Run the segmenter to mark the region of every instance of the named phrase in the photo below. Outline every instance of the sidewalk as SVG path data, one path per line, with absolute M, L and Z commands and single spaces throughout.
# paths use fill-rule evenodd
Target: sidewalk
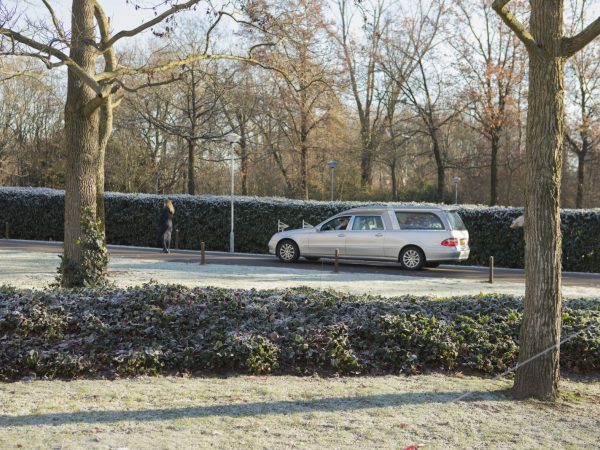
M 518 295 L 524 295 L 524 283 L 502 281 L 490 284 L 482 280 L 465 280 L 453 278 L 430 278 L 361 273 L 332 273 L 330 266 L 324 266 L 322 270 L 294 269 L 290 267 L 263 267 L 259 266 L 183 263 L 120 257 L 116 256 L 111 258 L 109 269 L 110 280 L 121 288 L 152 282 L 180 284 L 188 286 L 213 286 L 238 289 L 267 289 L 306 286 L 318 289 L 331 289 L 347 293 L 380 295 L 389 297 L 405 295 L 421 295 L 441 297 L 495 293 Z M 15 250 L 0 250 L 0 283 L 21 288 L 43 289 L 53 282 L 59 262 L 57 254 L 41 252 L 26 252 Z M 562 294 L 567 297 L 599 297 L 598 287 L 565 286 Z

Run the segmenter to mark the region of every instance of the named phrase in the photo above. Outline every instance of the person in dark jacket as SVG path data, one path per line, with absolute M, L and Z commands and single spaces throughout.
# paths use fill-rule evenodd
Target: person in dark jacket
M 173 226 L 173 218 L 175 211 L 173 204 L 171 200 L 167 199 L 164 203 L 159 222 L 158 231 L 158 247 L 162 246 L 162 251 L 165 253 L 169 253 L 170 245 L 171 241 L 171 237 Z

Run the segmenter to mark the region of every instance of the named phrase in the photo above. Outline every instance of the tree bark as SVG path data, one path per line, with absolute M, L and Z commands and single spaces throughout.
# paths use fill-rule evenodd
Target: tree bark
M 94 220 L 96 216 L 96 187 L 99 129 L 99 114 L 97 109 L 87 115 L 85 109 L 86 105 L 96 97 L 96 93 L 69 67 L 68 76 L 67 98 L 65 108 L 65 141 L 67 157 L 65 192 L 64 239 L 64 264 L 81 265 L 81 252 L 78 243 L 82 235 L 81 221 L 82 213 L 88 208 Z M 72 36 L 70 56 L 87 74 L 93 76 L 96 62 L 96 51 L 91 44 L 94 40 L 94 0 L 79 0 L 72 3 Z M 70 269 L 63 272 L 63 286 L 72 287 L 76 281 Z
M 561 321 L 561 239 L 559 203 L 560 197 L 563 135 L 564 97 L 563 85 L 565 58 L 560 56 L 563 21 L 563 0 L 532 0 L 530 23 L 531 33 L 541 51 L 530 52 L 527 136 L 527 167 L 525 221 L 525 256 L 526 288 L 523 318 L 520 333 L 521 341 L 519 359 L 521 366 L 517 369 L 513 392 L 517 398 L 535 397 L 540 399 L 555 400 L 558 394 L 559 372 L 559 349 Z

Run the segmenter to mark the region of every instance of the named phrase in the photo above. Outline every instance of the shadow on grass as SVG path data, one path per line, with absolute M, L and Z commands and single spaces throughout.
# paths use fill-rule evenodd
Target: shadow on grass
M 58 425 L 82 423 L 110 423 L 122 421 L 153 421 L 216 416 L 243 417 L 273 414 L 291 414 L 298 413 L 347 411 L 424 404 L 450 404 L 467 392 L 426 392 L 424 393 L 408 393 L 388 394 L 348 397 L 323 398 L 311 400 L 262 402 L 227 404 L 204 406 L 127 411 L 119 410 L 33 414 L 18 416 L 0 415 L 0 428 L 43 425 Z M 463 402 L 488 401 L 509 401 L 503 389 L 496 391 L 469 391 Z

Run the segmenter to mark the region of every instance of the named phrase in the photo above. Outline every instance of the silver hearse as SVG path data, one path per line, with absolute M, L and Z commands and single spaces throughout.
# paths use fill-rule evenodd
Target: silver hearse
M 336 215 L 312 228 L 288 230 L 274 234 L 269 243 L 269 252 L 285 262 L 295 262 L 301 257 L 311 260 L 322 258 L 332 258 L 338 248 L 340 258 L 350 259 L 396 261 L 406 270 L 419 270 L 424 267 L 435 267 L 443 262 L 465 261 L 469 255 L 468 232 L 461 218 L 454 209 L 428 206 L 374 206 L 351 209 Z

